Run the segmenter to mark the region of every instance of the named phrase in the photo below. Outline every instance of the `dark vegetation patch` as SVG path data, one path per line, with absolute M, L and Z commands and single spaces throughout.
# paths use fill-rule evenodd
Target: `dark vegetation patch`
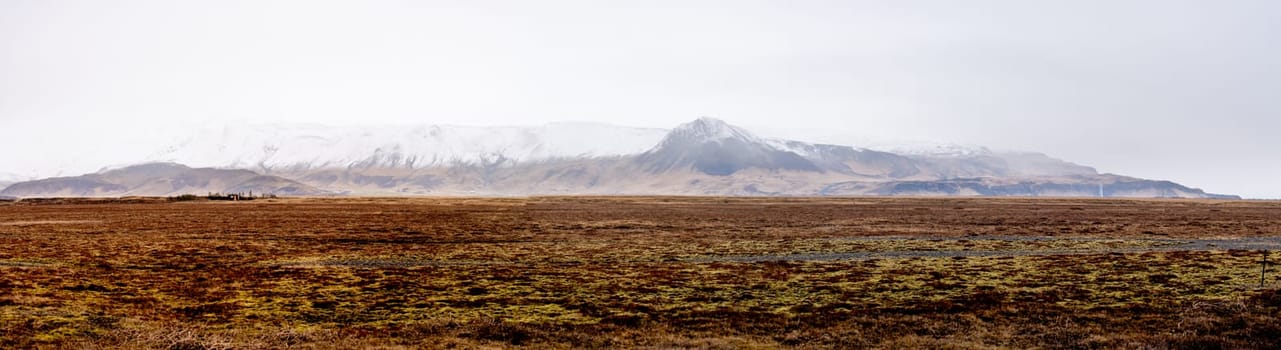
M 286 199 L 237 203 L 202 201 L 176 203 L 163 198 L 23 200 L 0 209 L 0 225 L 0 348 L 359 348 L 363 347 L 700 348 L 1281 348 L 1281 280 L 1271 274 L 1259 285 L 1260 252 L 1232 243 L 1281 233 L 1281 205 L 1270 202 L 978 199 L 565 197 L 521 199 Z M 827 261 L 732 260 L 725 257 L 901 251 L 925 252 L 1052 251 L 1070 249 L 1073 255 L 927 255 Z M 1208 242 L 1207 238 L 1223 239 L 1195 250 L 1167 251 L 1153 241 Z

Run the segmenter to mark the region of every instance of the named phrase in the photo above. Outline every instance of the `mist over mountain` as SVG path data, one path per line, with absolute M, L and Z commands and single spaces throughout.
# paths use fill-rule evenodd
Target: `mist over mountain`
M 1231 198 L 1168 182 L 1097 173 L 1096 169 L 1032 152 L 997 152 L 981 147 L 909 144 L 900 152 L 845 146 L 766 138 L 715 118 L 700 118 L 669 130 L 625 127 L 588 123 L 557 123 L 533 127 L 470 127 L 429 125 L 404 127 L 329 127 L 310 125 L 248 125 L 198 130 L 153 153 L 141 164 L 86 175 L 17 182 L 0 194 L 25 197 L 52 196 L 167 195 L 189 193 L 248 191 L 286 195 L 529 195 L 552 194 L 753 195 L 1078 196 Z
M 8 186 L 14 183 L 26 181 L 31 180 L 31 178 L 10 173 L 6 173 L 0 172 L 0 190 L 2 190 Z
M 339 168 L 399 168 L 410 169 L 485 164 L 510 164 L 558 159 L 619 156 L 644 152 L 665 136 L 666 130 L 659 129 L 619 127 L 605 124 L 564 122 L 532 127 L 484 127 L 433 125 L 363 127 L 332 127 L 302 124 L 232 125 L 198 130 L 181 138 L 149 157 L 148 161 L 175 162 L 191 165 L 276 171 Z
M 246 170 L 232 169 L 192 168 L 178 164 L 168 163 L 148 163 L 73 177 L 56 177 L 13 184 L 0 191 L 0 195 L 19 197 L 59 197 L 63 196 L 80 197 L 115 196 L 162 196 L 188 194 L 203 194 L 211 192 L 228 193 L 252 192 L 265 194 L 270 193 L 281 195 L 322 195 L 326 192 L 295 181 L 274 176 L 262 175 Z

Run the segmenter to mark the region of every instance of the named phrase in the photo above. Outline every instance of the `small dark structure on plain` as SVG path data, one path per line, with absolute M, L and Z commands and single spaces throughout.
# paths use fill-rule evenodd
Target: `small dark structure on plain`
M 214 193 L 210 192 L 205 196 L 199 196 L 190 194 L 186 194 L 174 197 L 168 197 L 172 201 L 192 201 L 203 200 L 226 201 L 245 201 L 266 198 L 271 199 L 278 198 L 275 194 L 271 193 L 263 195 L 255 195 L 251 192 L 247 194 L 243 193 L 229 193 L 225 194 L 221 193 Z
M 245 201 L 266 198 L 278 198 L 275 194 L 256 195 L 251 191 L 248 193 L 230 193 L 226 194 L 218 193 L 212 193 L 207 196 L 207 199 L 212 200 Z

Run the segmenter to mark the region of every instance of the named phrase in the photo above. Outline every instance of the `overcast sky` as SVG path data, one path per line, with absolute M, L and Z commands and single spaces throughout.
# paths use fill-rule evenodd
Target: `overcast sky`
M 545 1 L 110 1 L 0 0 L 0 172 L 31 173 L 46 164 L 103 163 L 103 155 L 142 152 L 146 141 L 193 124 L 240 120 L 346 125 L 420 123 L 474 125 L 532 125 L 555 121 L 594 121 L 633 126 L 671 127 L 699 116 L 714 116 L 761 132 L 835 142 L 867 138 L 945 141 L 1042 152 L 1107 172 L 1174 181 L 1209 191 L 1281 199 L 1281 1 L 1025 1 Z

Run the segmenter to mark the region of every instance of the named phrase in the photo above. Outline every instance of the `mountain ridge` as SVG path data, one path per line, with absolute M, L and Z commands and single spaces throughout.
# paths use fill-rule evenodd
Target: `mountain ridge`
M 338 129 L 315 126 L 269 130 L 234 130 L 228 129 L 191 136 L 157 153 L 166 161 L 105 170 L 92 174 L 15 183 L 0 194 L 41 195 L 169 194 L 184 190 L 268 189 L 299 195 L 452 195 L 627 194 L 738 195 L 1011 195 L 1096 196 L 1100 187 L 1104 196 L 1229 198 L 1173 183 L 1100 174 L 1095 169 L 1033 152 L 994 152 L 985 148 L 956 152 L 898 154 L 865 148 L 762 137 L 718 119 L 703 117 L 670 129 L 634 129 L 587 123 L 558 123 L 535 127 L 482 128 L 434 126 Z
M 225 126 L 218 128 L 204 128 L 184 137 L 148 157 L 151 162 L 173 162 L 208 167 L 242 168 L 264 171 L 354 167 L 414 168 L 537 161 L 567 158 L 618 156 L 643 152 L 660 139 L 667 131 L 661 129 L 639 128 L 621 128 L 599 123 L 561 122 L 529 127 L 480 127 L 440 125 L 381 126 L 337 128 L 317 125 Z
M 236 169 L 193 168 L 174 163 L 147 163 L 95 173 L 69 177 L 56 177 L 16 183 L 0 190 L 0 195 L 16 197 L 101 197 L 106 196 L 202 194 L 207 192 L 234 193 L 246 192 L 269 193 L 284 195 L 321 195 L 327 192 L 292 180 L 274 176 L 258 174 L 248 170 Z

